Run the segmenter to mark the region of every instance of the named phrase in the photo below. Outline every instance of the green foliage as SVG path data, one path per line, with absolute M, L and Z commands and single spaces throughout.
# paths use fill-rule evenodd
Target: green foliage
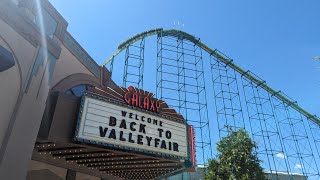
M 242 129 L 236 131 L 231 131 L 229 135 L 221 139 L 217 144 L 218 155 L 216 159 L 211 159 L 209 162 L 208 172 L 205 179 L 208 180 L 259 180 L 266 179 L 265 175 L 262 168 L 259 163 L 260 161 L 253 151 L 257 146 L 255 142 L 251 140 L 251 139 L 246 131 Z

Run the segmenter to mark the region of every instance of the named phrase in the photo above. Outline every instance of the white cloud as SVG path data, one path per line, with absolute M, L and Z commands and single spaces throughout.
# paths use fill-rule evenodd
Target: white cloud
M 282 152 L 278 153 L 277 152 L 276 157 L 284 159 L 285 158 L 287 157 L 283 154 L 285 153 L 280 153 Z
M 296 169 L 302 169 L 304 167 L 300 164 L 297 164 L 293 167 Z
M 315 60 L 320 60 L 320 56 L 316 56 L 312 58 Z

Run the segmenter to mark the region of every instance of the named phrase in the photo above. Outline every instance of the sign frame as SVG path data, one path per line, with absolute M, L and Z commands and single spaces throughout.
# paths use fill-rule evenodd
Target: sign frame
M 95 94 L 87 93 L 86 91 L 82 97 L 78 114 L 76 126 L 73 140 L 76 142 L 82 143 L 90 145 L 93 145 L 101 147 L 105 147 L 110 149 L 115 150 L 125 151 L 129 153 L 136 153 L 145 155 L 158 156 L 158 157 L 170 159 L 183 161 L 185 165 L 185 167 L 189 167 L 192 166 L 192 162 L 191 164 L 192 158 L 191 156 L 192 152 L 191 147 L 192 147 L 190 138 L 190 134 L 189 130 L 190 126 L 184 121 L 179 120 L 171 118 L 167 116 L 161 115 L 157 113 L 136 107 L 114 101 L 108 98 L 103 97 Z M 180 156 L 176 155 L 174 155 L 158 152 L 153 151 L 145 150 L 138 148 L 116 145 L 103 142 L 94 141 L 86 139 L 79 137 L 78 136 L 80 130 L 81 120 L 84 108 L 85 98 L 87 97 L 116 105 L 128 108 L 137 111 L 162 118 L 166 120 L 175 122 L 186 126 L 186 138 L 187 144 L 186 142 L 187 148 L 187 157 Z

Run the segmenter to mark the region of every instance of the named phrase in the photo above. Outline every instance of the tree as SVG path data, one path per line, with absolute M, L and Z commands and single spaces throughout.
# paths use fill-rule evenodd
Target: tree
M 259 180 L 266 179 L 265 175 L 262 168 L 259 163 L 261 162 L 253 151 L 257 146 L 255 142 L 251 140 L 251 139 L 246 131 L 242 129 L 237 130 L 239 131 L 230 131 L 229 135 L 221 139 L 217 144 L 217 148 L 218 154 L 216 159 L 209 160 L 208 172 L 205 178 L 207 180 Z

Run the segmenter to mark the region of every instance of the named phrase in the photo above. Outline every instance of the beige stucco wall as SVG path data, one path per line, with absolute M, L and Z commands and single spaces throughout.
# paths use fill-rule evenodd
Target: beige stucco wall
M 44 67 L 40 68 L 37 75 L 32 78 L 28 92 L 23 92 L 23 87 L 26 83 L 29 75 L 31 72 L 37 48 L 32 45 L 6 23 L 0 19 L 0 35 L 2 39 L 2 45 L 5 41 L 7 47 L 9 47 L 15 58 L 16 62 L 15 67 L 0 74 L 0 84 L 7 86 L 7 87 L 1 86 L 1 92 L 6 96 L 1 96 L 0 107 L 7 107 L 6 112 L 0 120 L 3 126 L 0 126 L 1 138 L 2 138 L 1 147 L 3 151 L 3 157 L 0 168 L 0 179 L 21 179 L 25 178 L 26 169 L 31 158 L 34 144 L 42 117 L 49 88 L 45 83 L 40 83 L 45 81 L 41 81 L 43 74 L 48 74 L 44 71 Z M 8 136 L 5 144 L 3 136 L 6 132 Z M 21 87 L 22 92 L 19 97 L 19 93 Z M 22 82 L 20 83 L 20 75 L 21 73 Z M 22 173 L 15 173 L 14 170 Z
M 21 84 L 26 80 L 28 72 L 31 66 L 36 49 L 27 41 L 23 38 L 7 24 L 2 20 L 0 18 L 0 25 L 1 29 L 0 34 L 0 45 L 7 49 L 8 51 L 12 52 L 15 58 L 16 62 L 15 66 L 6 71 L 0 73 L 0 93 L 1 91 L 0 98 L 0 144 L 2 144 L 3 139 L 7 129 L 11 117 L 18 99 Z M 18 64 L 20 65 L 21 73 L 19 69 Z M 20 80 L 20 74 L 22 79 L 22 83 Z
M 32 45 L 25 39 L 14 29 L 0 18 L 0 45 L 12 52 L 16 61 L 16 65 L 10 69 L 0 73 L 0 143 L 1 147 L 0 170 L 0 179 L 25 179 L 29 168 L 34 146 L 44 111 L 49 90 L 61 80 L 71 75 L 80 73 L 94 76 L 67 48 L 62 45 L 62 49 L 60 57 L 56 63 L 54 72 L 51 81 L 50 86 L 48 81 L 49 72 L 45 70 L 45 65 L 40 67 L 36 76 L 30 76 L 37 52 L 39 48 Z M 26 89 L 29 77 L 31 79 L 30 84 Z M 32 164 L 31 167 L 40 167 L 36 164 Z M 22 30 L 24 34 L 29 33 Z
M 18 33 L 7 24 L 1 19 L 0 20 L 0 26 L 1 28 L 0 35 L 10 46 L 19 63 L 21 68 L 21 72 L 22 82 L 25 82 L 28 76 L 29 70 L 30 70 L 33 63 L 37 48 L 33 46 L 27 41 Z
M 0 144 L 2 144 L 3 139 L 11 117 L 16 103 L 18 99 L 20 88 L 20 77 L 19 70 L 17 64 L 15 66 L 3 72 L 0 72 L 0 103 Z M 10 51 L 10 49 L 6 44 L 0 36 L 0 45 Z
M 93 76 L 93 74 L 76 58 L 66 47 L 62 46 L 62 50 L 58 61 L 57 61 L 55 69 L 51 83 L 51 87 L 52 87 L 62 80 L 64 78 L 73 74 L 81 73 L 91 75 Z

